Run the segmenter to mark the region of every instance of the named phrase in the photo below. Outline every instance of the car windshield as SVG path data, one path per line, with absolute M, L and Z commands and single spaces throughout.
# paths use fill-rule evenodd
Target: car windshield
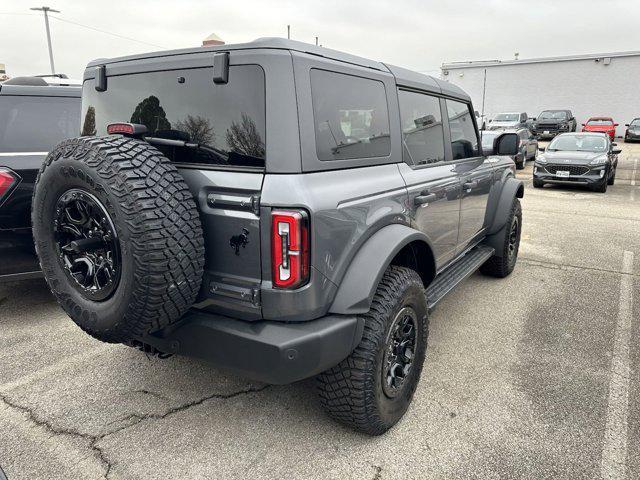
M 613 121 L 612 120 L 604 119 L 590 119 L 587 123 L 587 125 L 599 126 L 603 126 L 605 125 L 609 126 L 613 125 Z
M 630 124 L 630 126 L 636 127 L 640 127 L 640 119 L 634 119 Z
M 503 132 L 500 132 L 482 131 L 481 139 L 482 143 L 482 147 L 486 149 L 491 148 L 493 148 L 493 145 L 494 139 Z
M 507 122 L 513 122 L 518 121 L 519 117 L 519 114 L 500 113 L 502 114 L 498 114 L 494 117 L 494 121 Z
M 538 119 L 546 119 L 561 120 L 566 119 L 567 114 L 563 111 L 544 111 L 539 115 Z
M 606 151 L 607 145 L 606 137 L 603 135 L 560 135 L 553 140 L 548 146 L 547 151 L 577 151 L 598 152 L 602 152 Z

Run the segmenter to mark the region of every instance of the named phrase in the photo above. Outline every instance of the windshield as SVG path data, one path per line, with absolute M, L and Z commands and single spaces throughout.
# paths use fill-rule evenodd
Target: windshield
M 636 127 L 640 127 L 640 119 L 634 119 L 630 124 L 630 126 Z
M 491 148 L 493 148 L 493 143 L 494 139 L 503 132 L 500 132 L 483 131 L 480 133 L 482 133 L 481 137 L 482 147 L 486 149 Z
M 501 113 L 502 114 L 498 114 L 494 117 L 494 121 L 507 122 L 514 122 L 519 120 L 519 114 L 515 114 Z
M 602 119 L 592 119 L 587 122 L 587 125 L 600 126 L 605 126 L 603 125 L 609 126 L 613 125 L 613 121 L 612 120 Z
M 545 119 L 562 120 L 566 119 L 567 115 L 566 112 L 562 111 L 544 111 L 539 115 L 538 119 Z
M 576 151 L 599 152 L 605 152 L 607 148 L 607 141 L 605 135 L 560 135 L 553 140 L 548 146 L 547 151 Z

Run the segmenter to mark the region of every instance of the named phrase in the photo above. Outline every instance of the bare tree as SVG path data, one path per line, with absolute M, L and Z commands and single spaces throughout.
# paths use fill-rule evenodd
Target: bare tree
M 89 106 L 86 113 L 81 134 L 83 136 L 94 136 L 96 133 L 95 110 L 94 106 Z
M 213 146 L 215 142 L 215 132 L 208 119 L 199 115 L 194 116 L 190 115 L 187 115 L 184 120 L 178 121 L 175 125 L 175 129 L 189 134 L 190 141 L 193 142 L 205 145 Z
M 265 145 L 257 129 L 255 122 L 247 115 L 243 112 L 241 123 L 233 122 L 231 126 L 226 132 L 226 140 L 229 150 L 245 155 L 260 158 L 264 158 L 265 152 Z

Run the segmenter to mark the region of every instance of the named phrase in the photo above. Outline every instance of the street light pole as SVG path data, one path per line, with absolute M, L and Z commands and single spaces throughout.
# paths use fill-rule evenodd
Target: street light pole
M 60 11 L 45 6 L 41 7 L 34 7 L 29 10 L 39 11 L 43 11 L 44 15 L 46 32 L 51 71 L 52 75 L 55 75 L 55 69 L 52 48 L 51 38 L 48 17 L 48 12 L 60 13 Z

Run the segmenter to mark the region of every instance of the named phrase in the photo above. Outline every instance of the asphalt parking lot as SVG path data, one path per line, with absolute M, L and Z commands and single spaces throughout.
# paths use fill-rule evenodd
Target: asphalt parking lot
M 186 358 L 154 359 L 127 347 L 96 342 L 74 326 L 52 299 L 42 280 L 0 285 L 0 463 L 9 479 L 321 478 L 352 479 L 429 478 L 601 478 L 640 479 L 640 145 L 618 143 L 623 148 L 615 184 L 605 194 L 558 186 L 532 189 L 530 164 L 517 175 L 527 182 L 523 206 L 524 226 L 519 262 L 513 275 L 503 281 L 474 275 L 443 301 L 432 316 L 427 360 L 414 402 L 406 417 L 382 438 L 366 437 L 335 424 L 324 415 L 315 396 L 313 380 L 282 387 L 257 384 L 220 371 L 205 363 Z

